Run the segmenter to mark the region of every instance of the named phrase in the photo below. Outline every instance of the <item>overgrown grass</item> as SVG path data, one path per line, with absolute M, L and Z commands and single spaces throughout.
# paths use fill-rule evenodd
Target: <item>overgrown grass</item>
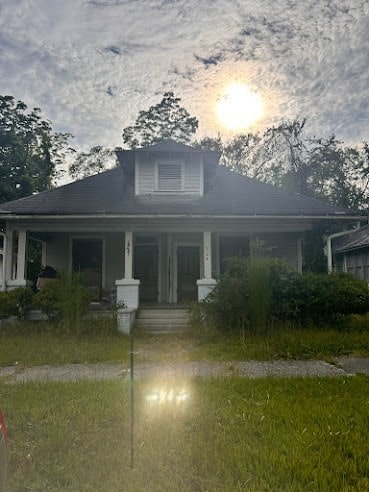
M 56 365 L 71 363 L 106 362 L 127 362 L 129 358 L 129 339 L 117 332 L 115 319 L 107 318 L 84 320 L 81 334 L 65 333 L 62 328 L 55 323 L 45 322 L 40 323 L 32 322 L 17 322 L 0 326 L 0 366 L 12 365 L 16 364 L 22 367 L 47 364 Z
M 145 403 L 145 398 L 154 387 L 150 380 L 140 380 L 136 385 L 135 468 L 129 468 L 130 433 L 129 428 L 129 386 L 127 381 L 29 384 L 23 385 L 0 385 L 0 401 L 5 413 L 8 426 L 10 459 L 9 476 L 9 490 L 56 491 L 190 491 L 245 490 L 296 491 L 369 490 L 368 439 L 369 379 L 362 377 L 345 379 L 284 379 L 248 380 L 235 378 L 224 380 L 196 380 L 183 383 L 191 397 L 182 405 Z
M 331 360 L 338 355 L 369 356 L 369 331 L 340 331 L 329 328 L 320 329 L 316 328 L 303 329 L 290 327 L 272 331 L 264 335 L 247 335 L 243 338 L 238 335 L 228 335 L 212 330 L 198 330 L 181 334 L 153 335 L 137 332 L 135 336 L 136 362 L 185 362 L 203 360 L 215 361 L 297 359 L 320 359 Z M 103 319 L 84 321 L 83 330 L 80 335 L 66 334 L 54 323 L 17 323 L 0 326 L 0 366 L 12 365 L 16 364 L 20 367 L 48 364 L 55 365 L 70 363 L 114 362 L 127 364 L 129 359 L 129 338 L 118 333 L 114 319 Z
M 247 335 L 243 337 L 235 335 L 225 335 L 215 331 L 210 331 L 199 338 L 197 350 L 194 354 L 195 359 L 224 360 L 253 360 L 296 359 L 331 359 L 336 356 L 346 355 L 363 356 L 369 356 L 369 332 L 357 331 L 348 332 L 335 330 L 331 328 L 310 328 L 306 329 L 296 328 L 287 328 L 270 331 L 264 335 Z

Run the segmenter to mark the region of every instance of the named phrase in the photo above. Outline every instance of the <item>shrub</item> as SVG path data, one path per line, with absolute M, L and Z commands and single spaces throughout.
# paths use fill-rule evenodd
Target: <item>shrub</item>
M 58 289 L 57 280 L 56 280 L 47 284 L 39 291 L 35 294 L 33 302 L 35 308 L 40 309 L 43 313 L 47 315 L 50 320 L 56 320 L 60 317 L 60 313 L 57 305 L 58 301 Z
M 0 294 L 0 319 L 3 319 L 14 315 L 15 306 L 14 301 L 15 300 L 9 296 L 10 292 L 5 291 L 1 291 Z
M 331 274 L 320 274 L 308 273 L 308 274 L 297 276 L 291 290 L 290 303 L 294 305 L 297 318 L 303 321 L 310 320 L 319 324 L 333 319 L 338 315 L 360 314 L 369 311 L 369 294 L 368 283 L 348 275 L 335 273 Z
M 201 302 L 195 313 L 197 320 L 209 320 L 218 327 L 225 328 L 242 328 L 246 327 L 251 331 L 263 331 L 276 320 L 291 321 L 306 324 L 312 323 L 319 324 L 332 321 L 343 315 L 364 313 L 369 310 L 369 289 L 367 283 L 345 274 L 317 274 L 311 273 L 300 275 L 285 263 L 276 259 L 262 258 L 229 259 L 224 275 L 219 276 L 218 282 L 212 293 L 205 300 Z
M 83 316 L 86 312 L 90 299 L 90 295 L 87 288 L 83 284 L 79 274 L 73 273 L 72 275 L 62 274 L 55 281 L 51 282 L 44 287 L 35 295 L 34 304 L 52 319 L 60 321 L 66 331 L 74 331 L 79 333 L 81 329 L 81 324 Z
M 23 320 L 26 318 L 32 306 L 32 291 L 28 288 L 21 287 L 10 291 L 0 291 L 0 319 L 6 318 L 12 316 L 16 316 L 18 319 Z
M 270 260 L 258 257 L 248 262 L 248 294 L 246 308 L 248 312 L 249 323 L 256 331 L 262 331 L 265 327 L 270 317 L 271 311 L 272 290 L 271 279 L 271 267 Z
M 249 330 L 258 331 L 263 330 L 276 310 L 286 309 L 284 300 L 287 287 L 284 285 L 289 278 L 296 274 L 284 262 L 274 259 L 255 257 L 257 258 L 232 258 L 227 260 L 225 273 L 220 276 L 213 291 L 199 306 L 196 311 L 196 320 L 209 319 L 218 327 L 238 327 L 243 331 L 246 326 Z

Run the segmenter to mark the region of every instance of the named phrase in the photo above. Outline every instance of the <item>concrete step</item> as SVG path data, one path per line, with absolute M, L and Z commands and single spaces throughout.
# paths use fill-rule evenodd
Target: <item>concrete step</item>
M 167 326 L 137 326 L 140 330 L 144 330 L 145 332 L 155 334 L 176 333 L 181 333 L 189 329 L 189 325 L 178 325 L 174 326 L 170 325 L 165 325 Z
M 153 335 L 175 334 L 180 334 L 184 332 L 187 328 L 186 326 L 185 328 L 177 329 L 150 330 L 151 329 L 146 330 L 146 333 Z
M 135 322 L 137 327 L 151 333 L 159 334 L 164 333 L 173 333 L 182 331 L 188 329 L 189 314 L 188 309 L 182 308 L 142 308 L 138 310 Z
M 138 326 L 167 326 L 171 325 L 175 326 L 180 325 L 187 325 L 188 321 L 187 320 L 179 319 L 173 319 L 169 320 L 165 319 L 154 319 L 148 320 L 150 319 L 145 320 L 137 318 L 136 319 L 135 321 Z
M 144 319 L 157 318 L 169 319 L 174 318 L 184 318 L 188 319 L 189 314 L 187 309 L 139 309 L 137 313 L 137 317 Z
M 165 322 L 165 321 L 178 320 L 183 320 L 181 321 L 186 322 L 190 319 L 189 318 L 188 316 L 177 315 L 169 316 L 141 316 L 139 315 L 135 318 L 143 321 L 150 320 L 161 320 Z
M 174 319 L 182 319 L 186 321 L 190 318 L 189 317 L 188 314 L 180 314 L 174 313 L 169 316 L 168 316 L 164 314 L 153 316 L 149 316 L 145 315 L 143 316 L 139 313 L 138 312 L 136 318 L 145 320 L 148 319 L 165 319 L 169 320 Z

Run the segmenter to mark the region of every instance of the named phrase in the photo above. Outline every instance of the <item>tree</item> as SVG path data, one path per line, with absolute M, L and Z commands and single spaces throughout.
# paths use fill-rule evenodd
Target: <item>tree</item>
M 111 167 L 114 163 L 114 154 L 112 150 L 101 146 L 94 146 L 87 152 L 82 152 L 78 153 L 75 159 L 69 167 L 69 173 L 73 179 L 81 179 L 94 174 L 98 174 L 105 170 L 107 167 Z
M 68 141 L 71 135 L 66 133 L 54 133 L 50 122 L 41 118 L 39 107 L 27 113 L 27 105 L 21 101 L 17 101 L 10 95 L 0 96 L 0 203 L 20 198 L 36 192 L 47 190 L 52 187 L 52 180 L 56 172 L 56 166 L 62 162 L 65 155 L 69 150 Z
M 215 138 L 206 137 L 196 144 L 201 147 L 222 152 L 220 163 L 227 167 L 267 183 L 284 187 L 301 194 L 327 201 L 333 204 L 353 209 L 363 209 L 367 207 L 369 196 L 369 145 L 365 142 L 362 147 L 347 147 L 334 136 L 323 138 L 311 137 L 305 133 L 305 127 L 306 119 L 283 122 L 276 126 L 269 128 L 263 133 L 237 135 L 226 143 L 219 136 Z
M 122 135 L 124 145 L 131 149 L 156 143 L 168 139 L 173 139 L 182 143 L 188 143 L 198 128 L 198 121 L 196 117 L 192 117 L 185 108 L 180 106 L 180 98 L 175 97 L 172 91 L 164 94 L 162 101 L 154 106 L 151 106 L 148 111 L 140 111 L 135 123 L 131 126 L 125 128 Z

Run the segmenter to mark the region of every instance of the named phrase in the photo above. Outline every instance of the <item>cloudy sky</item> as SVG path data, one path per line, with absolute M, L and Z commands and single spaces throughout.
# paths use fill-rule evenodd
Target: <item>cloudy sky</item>
M 227 85 L 235 81 L 246 83 L 264 99 L 264 116 L 249 130 L 260 130 L 280 119 L 307 116 L 310 131 L 323 136 L 334 133 L 346 142 L 360 142 L 369 137 L 369 0 L 0 0 L 0 94 L 9 94 L 26 102 L 29 107 L 41 107 L 43 116 L 53 121 L 55 131 L 70 131 L 74 136 L 74 146 L 79 149 L 99 144 L 113 147 L 121 144 L 121 130 L 135 121 L 138 111 L 160 102 L 163 92 L 171 90 L 182 99 L 182 104 L 201 121 L 198 136 L 222 134 L 229 136 L 215 116 L 215 105 Z

